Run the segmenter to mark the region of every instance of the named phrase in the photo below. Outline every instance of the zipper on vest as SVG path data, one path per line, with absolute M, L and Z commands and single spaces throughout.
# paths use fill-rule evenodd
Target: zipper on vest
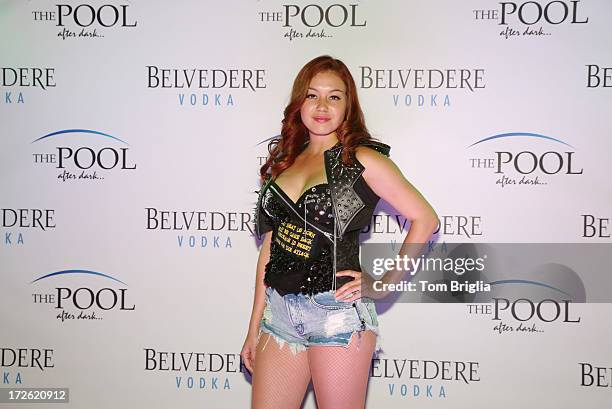
M 321 233 L 329 240 L 333 243 L 333 273 L 332 271 L 333 278 L 332 287 L 332 291 L 336 290 L 337 259 L 336 228 L 337 216 L 338 215 L 334 214 L 334 218 L 333 235 L 327 233 L 318 228 L 304 218 L 303 219 L 304 223 L 309 225 Z M 283 196 L 275 187 L 274 185 L 270 184 L 269 188 L 273 189 L 277 196 L 281 198 L 286 205 L 298 216 L 298 218 L 302 219 L 301 215 L 297 211 L 294 207 L 294 205 L 288 202 Z M 328 237 L 333 236 L 333 238 Z
M 332 235 L 320 229 L 311 223 L 309 222 L 304 218 L 297 212 L 292 204 L 290 204 L 274 186 L 275 185 L 270 185 L 269 188 L 274 190 L 277 195 L 277 197 L 281 198 L 286 205 L 302 220 L 307 224 L 318 231 L 319 232 L 323 234 L 328 240 L 333 241 L 330 237 Z

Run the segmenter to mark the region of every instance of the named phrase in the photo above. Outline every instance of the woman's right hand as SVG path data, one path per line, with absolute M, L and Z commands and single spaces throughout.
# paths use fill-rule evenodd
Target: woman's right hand
M 249 333 L 246 338 L 243 345 L 240 355 L 242 358 L 244 364 L 251 374 L 252 375 L 254 371 L 255 363 L 255 357 L 258 339 L 258 335 Z

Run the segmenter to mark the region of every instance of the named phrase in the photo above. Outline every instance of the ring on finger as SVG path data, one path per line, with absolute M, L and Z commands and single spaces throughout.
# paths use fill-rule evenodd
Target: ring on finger
M 349 292 L 344 295 L 344 298 L 348 298 L 355 295 L 356 294 L 360 291 L 360 289 L 356 289 L 356 290 Z

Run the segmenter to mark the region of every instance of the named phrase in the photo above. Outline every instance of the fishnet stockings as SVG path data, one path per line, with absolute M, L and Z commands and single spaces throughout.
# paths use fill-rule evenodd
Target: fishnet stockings
M 308 356 L 306 351 L 294 355 L 286 344 L 281 348 L 269 333 L 262 333 L 257 346 L 255 357 L 255 364 L 252 381 L 252 409 L 296 409 L 300 407 L 302 401 L 311 376 L 308 361 Z
M 257 347 L 253 382 L 252 409 L 299 409 L 311 376 L 318 409 L 364 409 L 370 364 L 376 343 L 376 336 L 370 330 L 354 334 L 348 347 L 312 346 L 306 351 L 294 355 L 286 344 L 281 348 L 275 340 L 267 333 L 262 334 Z

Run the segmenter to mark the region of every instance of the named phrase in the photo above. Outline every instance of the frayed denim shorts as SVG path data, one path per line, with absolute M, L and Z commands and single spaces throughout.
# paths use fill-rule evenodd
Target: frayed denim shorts
M 265 332 L 274 337 L 281 347 L 287 343 L 294 354 L 305 350 L 310 346 L 339 346 L 348 347 L 353 333 L 358 332 L 360 346 L 362 331 L 370 330 L 377 336 L 376 351 L 380 350 L 380 340 L 377 315 L 374 303 L 368 299 L 361 299 L 349 302 L 335 300 L 334 291 L 319 293 L 313 295 L 295 294 L 288 294 L 281 296 L 274 288 L 266 287 L 266 304 L 260 325 L 260 333 Z

